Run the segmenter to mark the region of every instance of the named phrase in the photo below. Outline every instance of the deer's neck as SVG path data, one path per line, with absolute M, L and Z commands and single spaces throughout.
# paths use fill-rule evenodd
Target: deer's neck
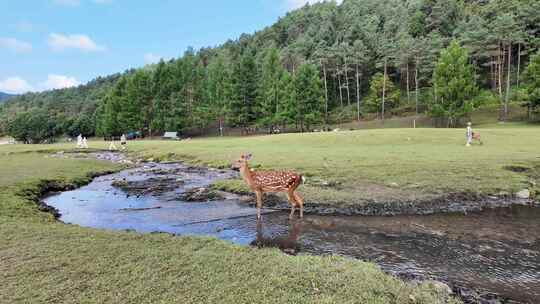
M 251 187 L 253 183 L 252 174 L 248 164 L 247 163 L 240 168 L 240 173 L 245 182 Z

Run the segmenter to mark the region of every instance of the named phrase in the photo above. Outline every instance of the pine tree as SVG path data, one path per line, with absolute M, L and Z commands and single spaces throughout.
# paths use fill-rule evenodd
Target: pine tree
M 127 80 L 125 95 L 121 100 L 120 107 L 120 112 L 118 115 L 118 121 L 123 131 L 123 133 L 136 130 L 141 131 L 147 126 L 148 118 L 145 114 L 145 110 L 150 108 L 152 99 L 151 84 L 151 76 L 146 70 L 139 70 Z
M 279 110 L 279 91 L 280 81 L 284 72 L 284 70 L 280 62 L 278 50 L 274 48 L 268 49 L 268 51 L 264 59 L 258 92 L 258 120 L 259 124 L 268 128 L 271 130 L 276 122 L 276 117 Z
M 285 126 L 289 124 L 294 124 L 296 115 L 296 107 L 295 84 L 292 75 L 288 72 L 284 70 L 279 81 L 278 94 L 278 106 L 275 120 L 276 124 L 280 125 Z
M 430 112 L 433 117 L 446 118 L 448 126 L 456 126 L 459 119 L 469 113 L 472 109 L 472 105 L 470 101 L 477 93 L 477 89 L 473 67 L 469 62 L 469 58 L 467 50 L 459 46 L 458 41 L 453 41 L 449 47 L 443 51 L 434 72 L 434 84 L 436 88 L 437 101 L 430 105 Z
M 103 110 L 101 130 L 103 135 L 110 136 L 117 136 L 121 134 L 123 130 L 119 120 L 119 116 L 122 111 L 122 104 L 125 104 L 125 99 L 127 83 L 127 77 L 121 77 L 112 90 L 103 100 Z
M 255 120 L 256 116 L 255 112 L 255 108 L 257 92 L 257 86 L 258 76 L 254 58 L 252 51 L 248 49 L 244 53 L 237 64 L 235 65 L 233 75 L 233 97 L 231 105 L 231 112 L 230 119 L 234 125 L 246 127 Z
M 527 94 L 527 104 L 529 111 L 529 117 L 532 110 L 537 110 L 540 106 L 540 51 L 538 51 L 531 59 L 529 64 L 526 69 L 525 74 L 525 78 Z
M 381 104 L 382 100 L 383 92 L 385 93 L 385 102 L 386 112 L 389 112 L 393 109 L 399 105 L 400 97 L 400 92 L 395 86 L 393 82 L 388 77 L 381 73 L 376 73 L 372 78 L 370 85 L 370 90 L 368 96 L 365 98 L 366 102 L 366 108 L 368 112 L 375 113 L 379 113 L 379 116 L 382 120 Z
M 230 110 L 230 103 L 232 92 L 232 85 L 230 73 L 225 63 L 225 60 L 222 55 L 218 55 L 215 59 L 211 61 L 208 67 L 206 87 L 207 95 L 207 100 L 210 105 L 209 109 L 210 119 L 218 122 L 218 129 L 220 136 L 223 136 L 223 130 L 226 118 Z
M 323 122 L 323 117 L 324 91 L 317 67 L 311 64 L 306 64 L 301 65 L 294 81 L 295 85 L 296 113 L 296 119 L 302 131 L 311 130 L 312 126 Z
M 502 106 L 502 115 L 501 119 L 505 121 L 508 114 L 508 105 L 511 92 L 511 83 L 512 47 L 514 43 L 520 40 L 520 31 L 519 26 L 515 19 L 514 15 L 510 13 L 505 13 L 496 17 L 492 24 L 494 36 L 499 43 L 500 47 L 499 54 L 499 67 L 498 71 L 499 83 L 499 90 Z M 504 78 L 506 78 L 506 86 L 505 93 L 503 93 L 503 86 Z M 506 72 L 504 68 L 506 62 Z

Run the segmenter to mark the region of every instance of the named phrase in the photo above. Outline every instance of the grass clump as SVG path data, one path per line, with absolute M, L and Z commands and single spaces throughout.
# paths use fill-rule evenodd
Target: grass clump
M 211 186 L 212 189 L 243 195 L 251 194 L 252 192 L 247 185 L 242 179 L 229 179 L 225 180 L 221 180 L 214 182 Z

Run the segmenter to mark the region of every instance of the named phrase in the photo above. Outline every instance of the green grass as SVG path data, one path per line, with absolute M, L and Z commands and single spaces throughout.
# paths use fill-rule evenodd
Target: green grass
M 203 302 L 210 303 L 281 303 L 435 303 L 447 301 L 446 297 L 427 285 L 413 286 L 386 275 L 371 264 L 337 257 L 287 256 L 276 250 L 262 250 L 237 246 L 214 239 L 99 231 L 55 222 L 50 214 L 39 212 L 33 200 L 39 195 L 42 186 L 53 181 L 60 185 L 85 183 L 92 173 L 119 169 L 108 163 L 90 160 L 52 158 L 47 152 L 73 150 L 73 144 L 50 145 L 0 145 L 0 264 L 0 298 L 6 303 L 47 302 L 84 303 L 116 302 L 133 303 Z M 300 188 L 309 203 L 359 204 L 370 199 L 382 201 L 427 198 L 451 192 L 497 193 L 501 191 L 513 192 L 538 182 L 540 174 L 539 139 L 540 126 L 506 125 L 502 127 L 480 129 L 486 144 L 468 148 L 464 147 L 464 129 L 390 129 L 332 133 L 294 134 L 240 138 L 215 138 L 186 141 L 138 141 L 128 143 L 132 156 L 159 159 L 183 159 L 196 164 L 226 167 L 243 152 L 253 152 L 255 167 L 277 169 L 292 168 L 307 175 L 308 183 Z M 241 181 L 217 182 L 216 188 L 238 191 L 247 190 Z M 91 140 L 92 148 L 105 149 L 108 143 Z M 508 165 L 524 169 L 521 173 L 508 170 Z
M 68 184 L 79 185 L 83 184 L 89 181 L 93 173 L 98 173 L 118 169 L 118 166 L 114 166 L 109 163 L 92 160 L 80 160 L 53 158 L 46 154 L 40 153 L 12 153 L 8 154 L 0 155 L 0 215 L 4 216 L 23 217 L 34 217 L 37 215 L 44 219 L 50 219 L 50 215 L 45 213 L 36 213 L 35 203 L 20 199 L 21 195 L 34 198 L 41 194 L 39 189 L 48 181 L 56 181 L 57 186 L 61 187 Z
M 426 198 L 450 192 L 468 192 L 484 194 L 495 194 L 502 191 L 514 192 L 528 186 L 530 176 L 504 169 L 511 165 L 538 166 L 538 153 L 540 146 L 538 127 L 481 129 L 485 144 L 468 148 L 464 146 L 464 129 L 402 129 L 368 130 L 336 133 L 292 134 L 244 138 L 207 139 L 185 142 L 169 142 L 151 141 L 131 143 L 129 148 L 149 157 L 162 157 L 185 158 L 196 163 L 222 166 L 231 162 L 243 152 L 253 153 L 253 164 L 266 169 L 294 169 L 306 175 L 308 182 L 302 189 L 310 203 L 347 203 L 354 204 L 369 200 L 381 201 Z
M 416 116 L 414 112 L 407 112 L 398 116 L 388 117 L 383 123 L 380 119 L 376 119 L 377 115 L 373 113 L 359 122 L 355 121 L 332 125 L 331 128 L 338 128 L 345 130 L 392 128 L 412 128 L 416 120 L 416 128 L 430 128 L 434 127 L 434 122 L 432 118 L 422 113 Z M 527 109 L 519 103 L 509 103 L 507 122 L 503 124 L 499 122 L 499 117 L 501 108 L 500 104 L 490 104 L 484 105 L 472 112 L 469 119 L 475 126 L 484 128 L 491 127 L 498 127 L 508 125 L 520 125 L 527 126 Z M 356 107 L 349 109 L 355 114 Z M 462 122 L 467 122 L 464 118 Z
M 386 275 L 372 264 L 338 257 L 288 256 L 276 250 L 243 247 L 208 238 L 176 237 L 163 234 L 141 234 L 130 232 L 109 232 L 56 223 L 50 214 L 39 212 L 34 201 L 44 184 L 54 181 L 58 184 L 81 183 L 87 181 L 90 174 L 119 168 L 110 164 L 91 160 L 50 158 L 47 154 L 29 152 L 45 148 L 64 149 L 68 146 L 11 146 L 0 148 L 0 279 L 0 298 L 2 303 L 390 303 L 453 303 L 457 301 L 437 292 L 429 283 L 415 286 Z
M 210 138 L 187 141 L 133 141 L 129 143 L 129 151 L 138 157 L 160 159 L 182 159 L 196 164 L 227 168 L 241 153 L 248 152 L 253 154 L 252 165 L 265 169 L 293 169 L 307 176 L 307 183 L 299 189 L 306 197 L 307 204 L 318 204 L 353 205 L 367 202 L 410 201 L 432 198 L 449 193 L 497 194 L 501 192 L 513 193 L 524 188 L 532 188 L 529 183 L 539 181 L 538 177 L 525 173 L 513 172 L 505 167 L 517 165 L 537 168 L 540 164 L 538 153 L 540 149 L 540 126 L 510 125 L 503 127 L 479 129 L 484 141 L 484 146 L 465 147 L 465 129 L 436 129 L 430 128 L 408 129 L 383 129 L 322 133 L 289 134 L 238 138 Z M 46 150 L 70 150 L 74 144 L 28 146 L 20 145 L 0 147 L 0 152 L 21 152 L 39 149 Z M 238 181 L 220 183 L 221 189 L 242 187 Z M 107 144 L 103 142 L 90 142 L 93 148 L 106 148 Z

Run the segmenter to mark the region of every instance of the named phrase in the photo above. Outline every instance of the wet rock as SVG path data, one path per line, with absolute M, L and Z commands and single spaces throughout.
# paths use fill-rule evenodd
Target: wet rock
M 147 169 L 148 173 L 159 176 L 168 175 L 179 174 L 181 169 L 179 168 L 168 169 L 162 168 L 152 168 L 148 170 Z
M 138 208 L 128 208 L 120 209 L 120 211 L 145 211 L 157 209 L 161 209 L 163 207 L 159 206 L 155 206 L 157 207 Z
M 128 187 L 128 182 L 125 180 L 116 180 L 112 182 L 111 185 L 117 188 L 124 188 Z
M 60 218 L 61 214 L 60 214 L 59 210 L 54 207 L 50 206 L 46 204 L 42 201 L 41 200 L 38 204 L 38 209 L 43 212 L 51 213 L 54 217 L 56 219 Z
M 255 199 L 255 197 L 254 196 L 244 195 L 243 196 L 239 196 L 238 199 L 241 203 L 247 203 L 249 204 L 254 203 Z
M 200 188 L 196 188 L 190 189 L 184 192 L 180 197 L 181 200 L 191 202 L 202 202 L 215 200 L 219 200 L 224 198 L 221 194 L 216 191 L 206 188 L 202 187 Z
M 188 173 L 203 174 L 209 171 L 209 169 L 208 168 L 200 167 L 190 166 L 185 168 L 184 169 L 183 167 L 182 172 Z
M 171 192 L 183 185 L 183 181 L 176 178 L 172 178 L 155 177 L 144 180 L 133 181 L 123 180 L 115 180 L 111 185 L 122 190 L 128 194 L 137 196 L 149 194 L 156 195 L 161 195 L 167 192 Z
M 520 191 L 515 194 L 516 197 L 520 199 L 529 199 L 530 197 L 530 191 L 528 189 L 524 189 Z

